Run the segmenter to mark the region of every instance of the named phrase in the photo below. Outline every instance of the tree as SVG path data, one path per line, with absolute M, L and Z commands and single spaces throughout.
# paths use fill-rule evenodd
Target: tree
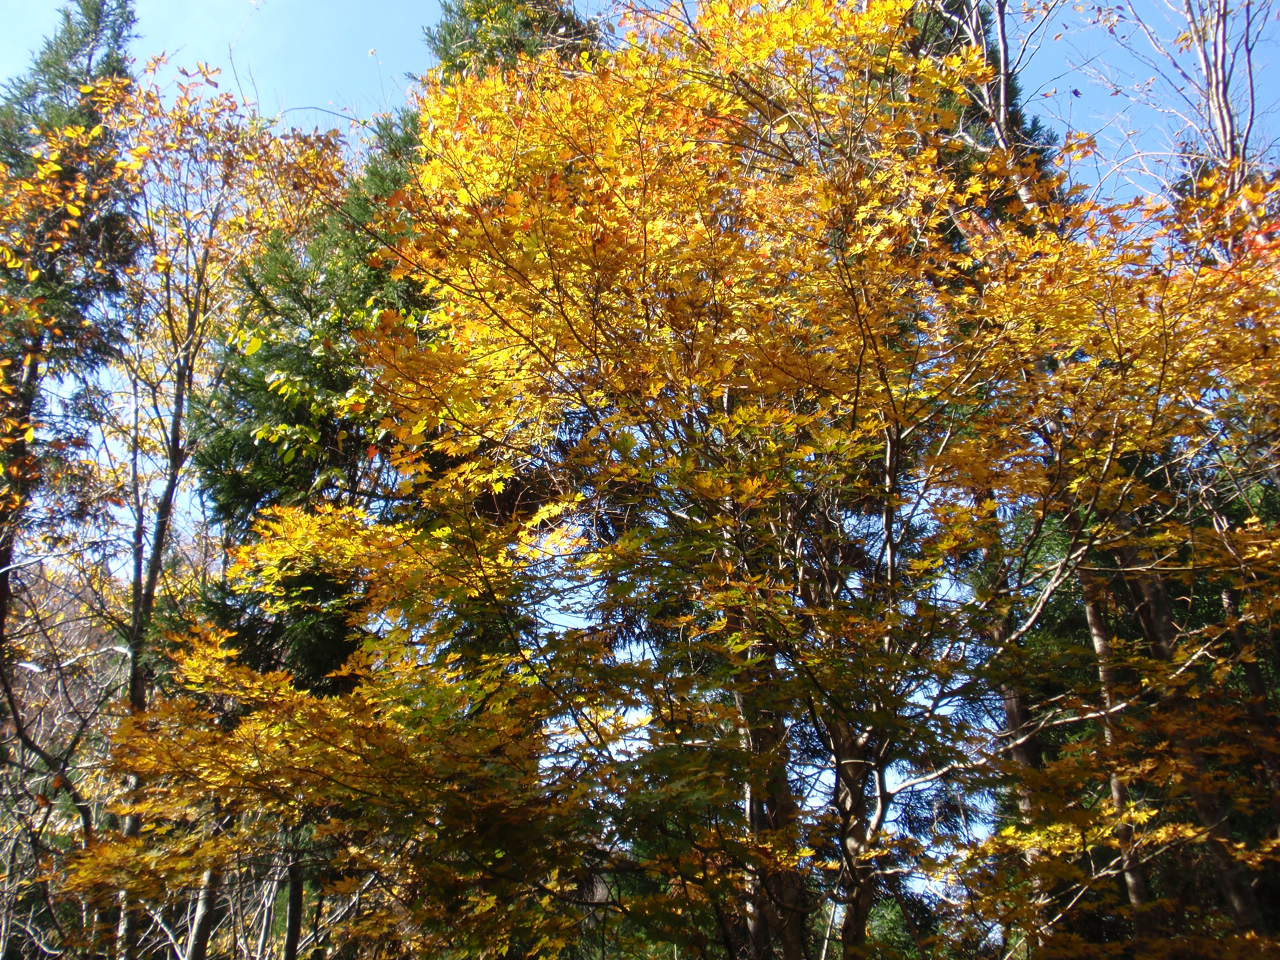
M 399 500 L 394 491 L 398 478 L 387 462 L 382 421 L 387 411 L 375 405 L 363 367 L 363 351 L 358 341 L 383 311 L 421 312 L 431 304 L 414 285 L 369 265 L 384 241 L 372 225 L 377 210 L 407 185 L 418 117 L 407 109 L 376 121 L 361 173 L 320 221 L 299 233 L 278 235 L 270 249 L 244 272 L 246 332 L 256 348 L 248 353 L 230 344 L 229 363 L 219 387 L 205 400 L 209 442 L 198 456 L 203 491 L 233 541 L 246 540 L 258 511 L 282 504 L 361 504 L 386 516 Z M 469 67 L 512 66 L 517 56 L 548 48 L 571 60 L 597 41 L 595 30 L 565 7 L 483 7 L 447 8 L 441 23 L 425 33 L 445 75 L 459 75 Z M 303 682 L 315 684 L 342 662 L 351 645 L 341 612 L 332 618 L 317 610 L 315 616 L 272 624 L 235 602 L 225 590 L 215 606 L 222 625 L 231 628 L 242 615 L 257 619 L 253 625 L 240 620 L 241 636 L 262 666 L 283 661 Z M 343 585 L 312 583 L 308 589 L 327 594 L 320 604 L 342 607 Z M 248 641 L 244 629 L 260 634 L 260 641 Z M 329 640 L 314 645 L 306 637 Z
M 552 49 L 569 62 L 596 46 L 599 38 L 594 24 L 581 18 L 570 6 L 555 0 L 444 0 L 440 23 L 423 31 L 427 44 L 445 75 L 452 76 L 496 66 L 508 68 L 515 66 L 519 59 Z
M 35 410 L 50 409 L 75 427 L 74 445 L 56 433 L 51 449 L 83 451 L 71 460 L 77 490 L 69 497 L 51 468 L 57 461 L 12 460 L 8 479 L 16 479 L 6 559 L 37 546 L 36 534 L 61 548 L 44 562 L 19 602 L 8 605 L 8 627 L 28 644 L 34 668 L 63 674 L 81 655 L 66 660 L 70 637 L 85 632 L 99 649 L 81 656 L 126 653 L 122 687 L 126 712 L 140 712 L 147 706 L 163 618 L 194 598 L 204 567 L 199 532 L 182 530 L 184 486 L 189 489 L 189 461 L 194 442 L 187 423 L 192 393 L 215 378 L 212 338 L 228 334 L 237 317 L 230 294 L 240 261 L 274 229 L 308 217 L 317 192 L 331 191 L 336 147 L 330 137 L 274 133 L 227 96 L 207 93 L 217 83 L 203 66 L 171 99 L 157 88 L 118 81 L 84 86 L 100 121 L 92 130 L 78 125 L 50 131 L 29 176 L 6 179 L 6 216 L 14 219 L 7 259 L 32 285 L 53 274 L 86 313 L 77 315 L 50 297 L 29 300 L 9 316 L 29 325 L 23 367 L 46 381 L 13 392 L 28 405 L 10 416 L 19 449 L 36 431 Z M 59 702 L 20 701 L 6 671 L 6 694 L 21 747 L 45 764 L 50 785 L 30 799 L 47 811 L 61 791 L 77 815 L 82 846 L 113 821 L 102 805 L 119 787 L 103 774 L 101 747 L 119 716 L 104 708 L 122 693 L 113 671 L 104 669 L 89 681 L 93 692 L 87 709 L 80 694 L 65 697 L 79 713 L 64 742 L 41 743 L 29 732 L 37 726 L 59 731 L 68 724 L 47 721 Z M 118 918 L 115 955 L 134 958 L 142 941 L 136 903 L 125 897 L 117 908 L 77 901 L 48 876 L 68 853 L 63 811 L 50 811 L 29 834 L 33 843 L 31 871 L 40 863 L 41 939 L 62 949 L 88 948 Z M 109 208 L 114 232 L 130 237 L 130 262 L 113 274 L 102 260 L 85 263 L 72 243 L 95 206 L 123 194 L 131 203 Z M 100 275 L 111 279 L 109 303 L 89 299 Z M 49 507 L 39 527 L 30 507 L 37 492 Z M 38 230 L 32 227 L 35 200 L 52 210 Z M 126 815 L 121 829 L 132 836 L 142 825 Z M 97 179 L 75 169 L 89 155 Z M 56 394 L 71 383 L 80 389 L 71 397 Z M 191 933 L 190 952 L 198 956 L 198 933 Z
M 385 513 L 350 504 L 270 509 L 237 557 L 239 586 L 273 617 L 309 610 L 313 582 L 352 584 L 340 613 L 367 638 L 323 697 L 241 663 L 235 636 L 195 630 L 169 696 L 129 721 L 119 761 L 141 779 L 129 807 L 157 828 L 100 845 L 77 862 L 74 882 L 159 901 L 167 888 L 250 870 L 279 851 L 281 828 L 306 840 L 323 885 L 309 946 L 375 956 L 645 953 L 795 960 L 835 948 L 851 959 L 908 946 L 922 955 L 1252 954 L 1275 946 L 1253 882 L 1275 868 L 1276 847 L 1265 831 L 1267 739 L 1203 732 L 1210 723 L 1252 723 L 1241 685 L 1251 653 L 1233 631 L 1271 628 L 1276 530 L 1257 510 L 1241 525 L 1215 525 L 1168 468 L 1213 456 L 1222 416 L 1273 391 L 1274 245 L 1255 236 L 1232 264 L 1191 263 L 1169 239 L 1189 222 L 1178 208 L 1142 210 L 1155 227 L 1134 231 L 1129 209 L 1086 204 L 1027 157 L 1028 143 L 977 139 L 955 106 L 990 89 L 990 47 L 922 43 L 924 20 L 909 4 L 786 3 L 715 3 L 640 17 L 626 47 L 568 65 L 554 53 L 431 82 L 419 101 L 421 150 L 376 223 L 387 242 L 372 265 L 416 288 L 422 309 L 384 309 L 361 335 L 404 501 Z M 1172 883 L 1179 871 L 1220 881 L 1209 910 Z M 1178 924 L 1164 923 L 1130 881 L 1143 874 Z M 1204 203 L 1197 230 L 1243 198 L 1227 191 Z M 1193 601 L 1221 583 L 1238 599 L 1209 613 Z M 1013 120 L 988 104 L 975 111 L 1008 134 Z
M 100 394 L 102 443 L 100 449 L 106 489 L 117 492 L 127 511 L 127 525 L 110 522 L 104 538 L 110 552 L 123 546 L 113 535 L 127 529 L 128 572 L 115 573 L 109 551 L 98 562 L 127 585 L 127 598 L 104 595 L 100 616 L 122 634 L 129 653 L 128 710 L 136 714 L 146 709 L 162 603 L 193 605 L 207 579 L 198 542 L 184 544 L 179 540 L 180 495 L 191 479 L 190 458 L 199 441 L 188 425 L 192 396 L 219 377 L 215 343 L 232 335 L 237 321 L 235 293 L 239 269 L 274 230 L 307 221 L 318 197 L 327 196 L 335 183 L 337 146 L 333 137 L 273 132 L 227 94 L 214 92 L 219 84 L 203 65 L 179 88 L 172 104 L 157 87 L 140 87 L 121 103 L 142 188 L 137 227 L 143 242 L 144 267 L 127 286 L 131 334 Z M 123 904 L 118 951 L 126 960 L 137 953 L 134 904 Z M 209 930 L 194 926 L 187 952 L 193 959 L 201 954 Z M 122 828 L 126 835 L 136 834 L 142 824 L 128 815 Z M 187 564 L 177 560 L 175 547 L 197 553 Z
M 415 285 L 368 264 L 383 242 L 369 223 L 388 197 L 405 187 L 416 138 L 417 116 L 410 110 L 377 121 L 361 172 L 314 222 L 279 234 L 241 273 L 241 324 L 225 347 L 225 363 L 216 389 L 200 399 L 197 414 L 203 443 L 196 453 L 203 497 L 230 543 L 251 541 L 257 512 L 282 503 L 313 510 L 326 505 L 359 506 L 389 520 L 413 498 L 396 490 L 402 478 L 391 462 L 387 430 L 379 424 L 389 411 L 371 393 L 360 342 L 383 311 L 417 312 L 430 306 Z M 242 661 L 262 671 L 288 668 L 299 686 L 318 696 L 330 695 L 352 684 L 350 674 L 333 676 L 368 631 L 347 621 L 361 600 L 362 586 L 318 568 L 301 569 L 286 588 L 296 601 L 281 611 L 254 594 L 211 583 L 205 604 L 214 623 L 235 632 Z M 269 893 L 277 879 L 288 887 L 286 957 L 306 942 L 296 932 L 301 911 L 323 901 L 305 889 L 317 879 L 311 863 L 333 845 L 297 830 L 279 834 L 256 879 Z M 554 17 L 519 20 L 503 31 L 504 43 L 525 32 L 529 48 L 551 41 L 562 54 L 576 56 L 586 43 L 586 26 L 581 24 L 572 50 L 558 37 L 540 37 L 534 32 L 571 19 L 569 13 Z M 465 55 L 455 51 L 450 63 L 501 61 L 495 33 L 472 38 Z M 259 950 L 269 948 L 270 906 L 260 920 Z M 483 645 L 483 628 L 473 628 Z
M 104 638 L 75 621 L 76 598 L 61 597 L 41 585 L 40 566 L 63 552 L 53 528 L 60 512 L 81 516 L 90 508 L 75 492 L 77 446 L 83 442 L 84 424 L 67 395 L 88 378 L 118 340 L 121 326 L 111 308 L 135 247 L 126 223 L 133 190 L 116 165 L 120 131 L 104 122 L 104 104 L 126 69 L 124 51 L 133 23 L 131 3 L 83 0 L 63 10 L 59 29 L 38 54 L 28 75 L 6 85 L 0 108 L 0 415 L 0 685 L 3 690 L 5 813 L 15 829 L 5 835 L 6 883 L 0 923 L 0 951 L 7 954 L 16 940 L 45 945 L 62 937 L 62 920 L 39 876 L 38 862 L 93 838 L 90 800 L 71 770 L 78 750 L 98 729 L 105 697 L 83 678 L 86 667 L 101 658 Z M 69 628 L 54 642 L 42 628 L 66 615 Z M 73 826 L 67 829 L 52 807 L 64 804 Z

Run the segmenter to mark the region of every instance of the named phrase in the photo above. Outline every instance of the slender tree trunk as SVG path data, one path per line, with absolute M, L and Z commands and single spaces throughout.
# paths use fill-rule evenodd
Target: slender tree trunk
M 1118 701 L 1116 672 L 1111 638 L 1102 611 L 1100 591 L 1092 576 L 1082 572 L 1080 578 L 1087 622 L 1096 656 L 1103 707 L 1106 712 L 1102 725 L 1105 744 L 1111 748 L 1115 743 L 1114 719 L 1111 713 Z M 1114 769 L 1109 774 L 1109 784 L 1112 801 L 1121 819 L 1116 832 L 1121 851 L 1122 868 L 1127 897 L 1133 912 L 1135 936 L 1145 936 L 1146 918 L 1144 911 L 1150 902 L 1150 892 L 1143 872 L 1133 857 L 1134 829 L 1125 816 L 1130 803 L 1128 784 Z
M 194 916 L 192 920 L 185 960 L 206 960 L 209 940 L 216 921 L 216 901 L 219 891 L 219 873 L 211 868 L 203 876 Z
M 131 897 L 123 891 L 119 898 L 120 904 L 119 908 L 120 912 L 116 938 L 116 960 L 135 960 L 137 954 L 138 924 L 134 912 L 136 908 Z
M 297 960 L 301 932 L 304 901 L 304 879 L 301 867 L 296 858 L 292 858 L 287 869 L 288 891 L 285 938 L 281 960 Z
M 6 473 L 7 496 L 3 500 L 10 505 L 0 508 L 0 655 L 7 649 L 7 631 L 12 613 L 13 588 L 18 530 L 38 481 L 38 467 L 26 439 L 20 436 L 10 447 L 0 465 Z M 11 404 L 0 408 L 0 415 L 19 426 L 29 423 L 33 414 L 40 380 L 40 370 L 45 338 L 41 337 L 26 346 L 25 358 Z
M 262 960 L 267 956 L 268 947 L 275 914 L 275 904 L 281 884 L 274 878 L 268 882 L 266 898 L 263 907 L 263 916 L 260 928 L 255 957 Z
M 751 757 L 765 768 L 764 777 L 753 771 L 744 800 L 751 834 L 762 839 L 777 838 L 780 849 L 788 849 L 800 813 L 788 780 L 789 757 L 784 720 L 772 706 L 763 702 L 778 685 L 765 669 L 751 666 L 741 690 L 735 695 Z M 748 919 L 750 954 L 756 960 L 780 955 L 783 960 L 804 960 L 809 909 L 802 879 L 795 868 L 773 864 L 765 860 L 756 883 Z M 765 656 L 761 650 L 751 650 L 753 660 Z
M 1033 773 L 1042 769 L 1044 762 L 1042 744 L 1034 722 L 1026 691 L 1007 680 L 999 686 L 1005 717 L 1005 730 L 1002 735 L 1007 744 L 1007 751 L 1017 770 Z M 1034 866 L 1041 856 L 1040 850 L 1029 848 L 1022 854 L 1031 871 L 1032 892 L 1035 899 L 1034 919 L 1030 927 L 1024 931 L 1026 948 L 1029 955 L 1034 956 L 1041 946 L 1044 933 L 1040 907 L 1047 900 L 1042 877 Z M 1019 812 L 1026 823 L 1034 824 L 1038 817 L 1037 804 L 1026 776 L 1020 775 L 1012 788 Z M 995 649 L 1002 650 L 1007 646 L 1009 632 L 1007 622 L 1003 618 L 989 629 Z
M 184 439 L 186 403 L 194 371 L 198 316 L 194 308 L 187 311 L 186 340 L 175 347 L 178 359 L 173 398 L 166 435 L 164 483 L 152 519 L 149 541 L 145 534 L 144 499 L 137 460 L 141 439 L 135 437 L 133 475 L 135 516 L 130 624 L 127 642 L 129 653 L 128 704 L 131 715 L 145 712 L 147 704 L 147 678 L 143 659 L 154 616 L 158 589 L 169 539 L 178 486 L 187 455 Z M 118 960 L 137 960 L 138 915 L 130 894 L 125 890 L 122 895 L 117 955 Z M 137 837 L 141 829 L 141 819 L 131 813 L 123 820 L 122 833 L 127 837 Z M 134 790 L 140 785 L 136 777 L 130 777 L 129 787 Z

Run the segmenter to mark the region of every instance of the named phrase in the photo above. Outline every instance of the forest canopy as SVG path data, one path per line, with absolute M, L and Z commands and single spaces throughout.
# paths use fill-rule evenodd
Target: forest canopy
M 1280 956 L 1280 345 L 1280 178 L 1255 89 L 1275 13 L 1268 2 L 1187 4 L 1172 36 L 1139 19 L 1146 57 L 1179 83 L 1179 153 L 1114 198 L 1080 172 L 1113 160 L 1088 136 L 1055 137 L 1020 91 L 1028 45 L 1076 11 L 975 0 L 727 0 L 586 17 L 551 0 L 458 0 L 425 33 L 424 76 L 401 111 L 369 121 L 364 143 L 263 118 L 198 64 L 171 85 L 127 56 L 135 24 L 128 0 L 77 0 L 0 111 L 0 958 L 728 958 L 732 960 Z M 1105 29 L 1140 16 L 1118 7 L 1096 13 Z

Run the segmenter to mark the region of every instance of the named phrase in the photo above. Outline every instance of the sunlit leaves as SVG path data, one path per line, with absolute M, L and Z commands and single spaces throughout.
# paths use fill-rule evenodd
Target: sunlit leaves
M 235 636 L 198 636 L 181 658 L 175 696 L 133 723 L 120 757 L 149 784 L 130 801 L 151 820 L 183 825 L 156 844 L 183 869 L 262 854 L 277 840 L 255 812 L 332 845 L 333 891 L 353 906 L 341 929 L 354 940 L 397 936 L 406 950 L 568 952 L 574 928 L 688 943 L 687 916 L 710 945 L 739 953 L 765 920 L 770 950 L 798 957 L 823 906 L 845 910 L 849 950 L 866 935 L 869 905 L 909 877 L 929 888 L 955 942 L 1058 936 L 1078 901 L 1093 904 L 1133 861 L 1214 853 L 1227 870 L 1270 863 L 1274 844 L 1230 840 L 1224 824 L 1265 806 L 1245 772 L 1269 758 L 1270 741 L 1195 732 L 1257 714 L 1229 690 L 1253 655 L 1234 629 L 1266 630 L 1274 612 L 1275 536 L 1255 511 L 1236 521 L 1210 512 L 1219 467 L 1273 428 L 1267 318 L 1276 314 L 1273 250 L 1257 241 L 1230 263 L 1190 262 L 1176 243 L 1179 210 L 1092 206 L 1018 156 L 971 151 L 943 120 L 985 68 L 976 50 L 929 54 L 904 3 L 707 4 L 693 21 L 675 9 L 643 18 L 630 45 L 568 65 L 551 55 L 428 85 L 419 98 L 421 147 L 406 186 L 387 199 L 375 224 L 387 242 L 369 265 L 419 289 L 426 310 L 368 309 L 357 326 L 372 374 L 343 404 L 376 408 L 402 482 L 387 516 L 349 507 L 271 509 L 236 556 L 237 584 L 275 617 L 338 617 L 365 641 L 331 697 L 238 662 Z M 247 174 L 244 197 L 257 199 L 258 167 L 277 155 L 239 129 L 215 169 Z M 1225 619 L 1158 596 L 1205 585 L 1246 595 Z M 254 439 L 305 451 L 320 441 L 314 427 L 266 424 Z M 272 331 L 251 325 L 230 338 L 245 357 L 270 355 Z M 281 369 L 264 380 L 274 397 L 305 398 L 305 375 Z M 190 846 L 216 800 L 231 840 Z M 247 206 L 226 223 L 228 244 L 264 229 Z M 1087 629 L 1070 620 L 1086 583 L 1099 586 Z

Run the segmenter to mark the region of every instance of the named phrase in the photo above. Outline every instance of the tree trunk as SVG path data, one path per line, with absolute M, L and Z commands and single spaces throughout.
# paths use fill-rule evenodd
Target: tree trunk
M 842 854 L 841 892 L 845 910 L 841 925 L 842 960 L 858 960 L 865 957 L 868 919 L 874 902 L 875 880 L 873 870 L 863 857 L 879 830 L 884 810 L 873 816 L 868 807 L 868 794 L 875 768 L 871 738 L 869 731 L 854 732 L 845 719 L 830 716 L 825 723 L 835 769 L 833 804 L 839 818 L 839 841 Z
M 1114 719 L 1111 713 L 1118 701 L 1116 672 L 1111 638 L 1102 612 L 1100 591 L 1092 576 L 1082 572 L 1080 578 L 1087 623 L 1097 659 L 1100 688 L 1105 715 L 1102 724 L 1105 744 L 1111 748 L 1115 742 Z M 1128 785 L 1113 769 L 1109 774 L 1110 795 L 1121 819 L 1115 832 L 1120 845 L 1122 868 L 1127 897 L 1132 910 L 1135 935 L 1140 938 L 1145 935 L 1146 918 L 1143 912 L 1150 902 L 1150 894 L 1145 876 L 1133 856 L 1134 829 L 1124 816 L 1130 804 Z
M 766 769 L 764 777 L 752 772 L 744 801 L 751 835 L 764 839 L 777 838 L 779 849 L 787 850 L 794 839 L 792 833 L 800 812 L 788 780 L 789 757 L 784 721 L 770 705 L 762 702 L 778 684 L 762 667 L 751 666 L 741 690 L 735 695 L 750 755 Z M 802 878 L 794 867 L 779 866 L 766 860 L 760 867 L 748 914 L 749 949 L 753 960 L 764 960 L 779 954 L 783 960 L 804 960 L 809 909 Z M 752 648 L 752 660 L 766 655 Z
M 133 469 L 135 523 L 132 548 L 131 616 L 127 640 L 129 655 L 128 706 L 131 714 L 136 715 L 145 711 L 147 704 L 147 679 L 143 661 L 147 638 L 153 622 L 158 588 L 171 528 L 177 490 L 187 455 L 184 439 L 186 400 L 193 375 L 196 320 L 195 313 L 189 310 L 187 320 L 187 339 L 179 351 L 179 361 L 175 378 L 173 403 L 167 427 L 164 484 L 152 519 L 150 539 L 145 536 L 144 497 L 137 460 L 142 439 L 134 437 Z M 117 954 L 118 960 L 136 960 L 137 920 L 130 894 L 126 891 L 121 893 L 121 910 Z M 141 820 L 135 813 L 124 818 L 122 831 L 125 837 L 137 837 L 141 829 Z M 136 777 L 130 776 L 129 787 L 135 790 L 140 784 Z
M 195 915 L 192 920 L 185 960 L 206 960 L 209 940 L 216 921 L 216 901 L 219 889 L 219 876 L 217 871 L 210 869 L 204 873 L 196 906 Z
M 285 939 L 283 949 L 282 960 L 297 960 L 300 938 L 304 900 L 304 879 L 301 867 L 296 858 L 291 860 L 287 869 L 288 892 Z
M 269 883 L 263 908 L 263 917 L 260 929 L 255 956 L 260 960 L 267 956 L 268 945 L 270 941 L 271 930 L 275 914 L 275 904 L 281 884 L 273 878 Z

